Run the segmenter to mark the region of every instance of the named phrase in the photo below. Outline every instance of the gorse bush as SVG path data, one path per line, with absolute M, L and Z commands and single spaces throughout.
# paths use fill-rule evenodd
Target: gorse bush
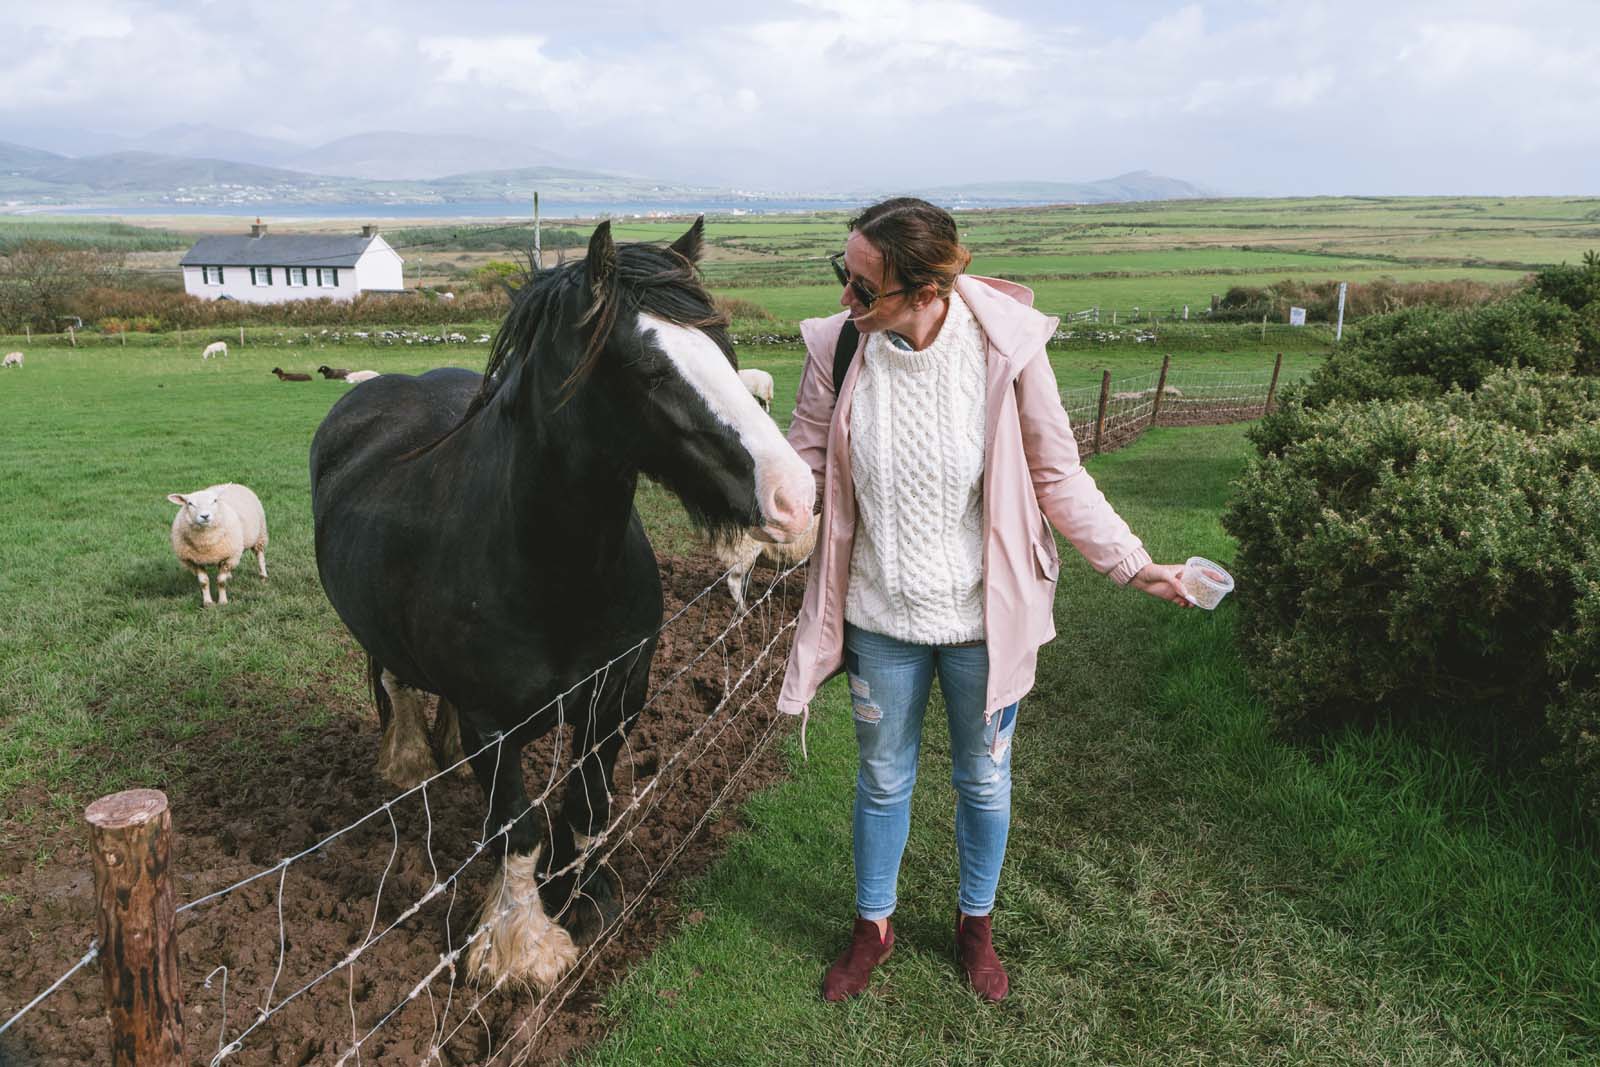
M 1578 345 L 1577 318 L 1568 307 L 1532 294 L 1525 294 L 1461 312 L 1421 306 L 1373 318 L 1354 328 L 1348 341 L 1302 384 L 1284 390 L 1285 404 L 1319 408 L 1335 402 L 1437 397 L 1455 386 L 1471 392 L 1491 373 L 1505 368 L 1526 367 L 1550 373 L 1564 373 L 1574 369 Z
M 1581 266 L 1563 264 L 1540 271 L 1534 278 L 1530 287 L 1533 293 L 1567 307 L 1574 313 L 1578 345 L 1575 370 L 1585 374 L 1600 374 L 1600 254 L 1592 250 L 1585 254 Z
M 1463 279 L 1445 281 L 1405 282 L 1386 277 L 1367 282 L 1348 283 L 1345 310 L 1346 322 L 1414 307 L 1433 307 L 1459 310 L 1473 308 L 1514 294 L 1516 284 L 1498 285 Z M 1306 308 L 1308 321 L 1334 322 L 1337 318 L 1339 281 L 1333 280 L 1312 282 L 1288 279 L 1264 287 L 1236 286 L 1228 288 L 1211 317 L 1223 321 L 1260 321 L 1263 316 L 1274 322 L 1286 322 L 1290 306 Z
M 1338 721 L 1353 713 L 1440 714 L 1493 724 L 1502 734 L 1552 746 L 1558 761 L 1582 774 L 1592 802 L 1600 797 L 1600 463 L 1600 381 L 1556 378 L 1524 370 L 1493 374 L 1474 395 L 1459 391 L 1429 400 L 1332 404 L 1318 411 L 1297 405 L 1252 438 L 1261 454 L 1250 463 L 1223 520 L 1237 541 L 1241 627 L 1251 679 L 1283 723 Z
M 265 304 L 204 299 L 171 290 L 96 287 L 72 299 L 71 307 L 88 325 L 106 329 L 109 325 L 133 320 L 149 324 L 148 328 L 161 330 L 215 326 L 439 325 L 501 318 L 510 304 L 504 290 L 458 293 L 453 300 L 430 299 L 419 291 L 402 294 L 363 294 L 348 302 L 322 298 Z

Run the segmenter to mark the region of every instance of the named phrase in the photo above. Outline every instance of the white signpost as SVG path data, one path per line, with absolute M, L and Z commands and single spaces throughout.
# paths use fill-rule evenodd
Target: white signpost
M 1293 327 L 1303 327 L 1306 322 L 1306 309 L 1299 307 L 1290 307 L 1289 312 L 1289 325 Z
M 1342 324 L 1344 315 L 1347 287 L 1347 283 L 1341 282 L 1339 286 L 1338 295 L 1338 307 L 1337 314 L 1336 335 L 1335 339 L 1337 343 L 1342 335 Z

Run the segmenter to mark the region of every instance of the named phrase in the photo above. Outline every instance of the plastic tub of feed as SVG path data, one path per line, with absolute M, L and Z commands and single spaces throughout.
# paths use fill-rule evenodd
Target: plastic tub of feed
M 1213 610 L 1234 587 L 1234 580 L 1228 572 L 1216 563 L 1201 557 L 1191 557 L 1186 562 L 1183 573 L 1183 586 L 1190 603 L 1207 610 Z

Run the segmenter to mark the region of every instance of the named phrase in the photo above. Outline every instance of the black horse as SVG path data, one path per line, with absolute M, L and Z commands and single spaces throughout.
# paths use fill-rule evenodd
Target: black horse
M 484 373 L 442 368 L 417 377 L 387 374 L 358 386 L 334 406 L 313 438 L 310 460 L 317 564 L 328 598 L 367 654 L 384 731 L 378 769 L 394 784 L 412 786 L 437 769 L 427 736 L 424 693 L 440 695 L 437 736 L 460 730 L 446 757 L 464 747 L 489 804 L 488 831 L 509 825 L 501 873 L 482 913 L 489 929 L 468 955 L 472 972 L 552 983 L 576 957 L 572 939 L 585 940 L 619 910 L 616 886 L 578 859 L 610 820 L 611 773 L 626 733 L 642 707 L 663 609 L 657 564 L 633 500 L 641 472 L 670 488 L 708 533 L 751 527 L 770 540 L 789 542 L 808 528 L 815 493 L 811 473 L 740 382 L 727 334 L 696 272 L 704 222 L 699 221 L 670 248 L 613 244 L 608 222 L 596 229 L 584 260 L 540 273 L 517 292 Z M 565 716 L 577 769 L 568 778 L 558 818 L 531 808 L 521 772 L 521 749 Z

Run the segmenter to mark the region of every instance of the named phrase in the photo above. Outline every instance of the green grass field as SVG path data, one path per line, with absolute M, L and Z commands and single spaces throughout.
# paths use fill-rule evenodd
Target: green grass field
M 1013 831 L 996 912 L 997 947 L 1012 973 L 1012 996 L 1000 1007 L 983 1006 L 965 989 L 950 950 L 955 865 L 948 751 L 937 695 L 931 707 L 908 851 L 902 868 L 897 950 L 860 1001 L 828 1006 L 817 995 L 822 971 L 843 945 L 851 915 L 850 809 L 855 763 L 848 696 L 837 679 L 814 702 L 807 763 L 791 742 L 792 778 L 747 806 L 747 829 L 724 860 L 680 899 L 695 921 L 606 998 L 616 1027 L 586 1064 L 1216 1064 L 1588 1064 L 1600 1053 L 1600 881 L 1594 837 L 1533 781 L 1501 779 L 1444 739 L 1346 733 L 1307 749 L 1276 740 L 1243 683 L 1229 602 L 1213 615 L 1183 611 L 1110 585 L 1064 549 L 1056 641 L 1042 650 L 1038 688 L 1023 701 L 1016 742 Z M 1217 515 L 1246 454 L 1241 427 L 1155 431 L 1129 448 L 1089 464 L 1103 489 L 1161 559 L 1232 556 Z
M 1231 602 L 1216 613 L 1184 612 L 1108 585 L 1065 548 L 1055 642 L 1046 648 L 1018 731 L 1014 828 L 996 926 L 1016 992 L 1004 1006 L 986 1009 L 963 990 L 948 945 L 955 886 L 948 756 L 935 703 L 901 891 L 900 946 L 866 998 L 847 1006 L 823 1006 L 816 986 L 848 927 L 851 893 L 849 830 L 854 751 L 846 697 L 835 681 L 813 706 L 809 759 L 739 814 L 747 827 L 710 873 L 678 892 L 691 923 L 604 997 L 613 1032 L 582 1058 L 591 1063 L 1439 1064 L 1583 1064 L 1600 1062 L 1600 842 L 1536 776 L 1493 772 L 1449 738 L 1349 732 L 1299 746 L 1274 736 L 1242 679 Z M 447 363 L 481 369 L 487 354 L 475 323 L 468 345 L 330 344 L 316 331 L 263 328 L 170 335 L 0 341 L 28 352 L 25 370 L 0 372 L 0 842 L 27 848 L 40 868 L 77 825 L 83 802 L 120 787 L 196 783 L 220 760 L 269 775 L 279 752 L 333 716 L 371 717 L 354 649 L 321 591 L 312 555 L 307 454 L 312 432 L 345 385 L 277 382 L 267 370 L 333 364 L 411 373 Z M 1332 198 L 1121 205 L 960 214 L 977 266 L 1027 279 L 1044 311 L 1202 308 L 1229 286 L 1286 278 L 1516 281 L 1527 265 L 1575 260 L 1600 242 L 1600 199 Z M 1233 556 L 1217 518 L 1247 453 L 1241 427 L 1159 430 L 1089 466 L 1109 497 L 1161 559 Z M 1175 373 L 1267 375 L 1282 351 L 1285 382 L 1310 374 L 1329 347 L 1327 328 L 1167 323 L 1053 345 L 1049 356 L 1063 390 L 1154 373 L 1169 354 Z M 709 219 L 706 273 L 717 293 L 765 307 L 771 322 L 739 324 L 751 338 L 837 307 L 824 257 L 842 245 L 844 216 Z M 166 493 L 238 479 L 262 495 L 271 531 L 267 584 L 241 565 L 226 608 L 202 613 L 196 583 L 172 558 Z M 797 344 L 742 343 L 740 362 L 775 374 L 778 422 L 785 426 L 804 358 Z M 688 550 L 697 539 L 675 500 L 646 484 L 637 501 L 661 553 Z M 619 223 L 619 239 L 674 239 L 683 220 Z M 221 337 L 234 348 L 228 359 L 200 363 L 199 347 Z M 21 917 L 0 883 L 0 918 Z

